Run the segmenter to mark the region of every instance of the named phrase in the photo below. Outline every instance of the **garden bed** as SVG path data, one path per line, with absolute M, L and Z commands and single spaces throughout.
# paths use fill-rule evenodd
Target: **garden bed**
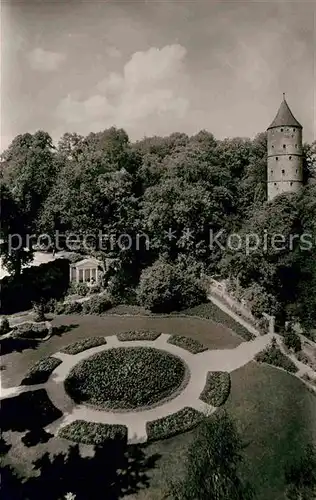
M 117 334 L 117 337 L 119 341 L 140 341 L 144 340 L 151 341 L 155 341 L 161 334 L 160 332 L 156 332 L 147 330 L 138 330 L 134 331 L 130 331 L 122 332 Z
M 105 424 L 92 422 L 88 422 L 83 420 L 77 420 L 60 429 L 58 433 L 58 437 L 80 443 L 92 445 L 102 445 L 109 440 L 122 440 L 127 442 L 127 436 L 128 434 L 127 427 L 123 425 L 113 424 Z
M 90 338 L 86 338 L 74 343 L 67 346 L 59 351 L 65 354 L 74 355 L 97 346 L 104 345 L 107 343 L 106 339 L 103 337 L 94 337 Z
M 297 373 L 298 369 L 292 360 L 288 358 L 285 354 L 284 355 L 274 341 L 262 351 L 256 355 L 255 359 L 257 362 L 266 363 L 283 369 L 291 373 Z
M 186 407 L 175 413 L 153 421 L 147 422 L 146 427 L 148 441 L 154 441 L 168 438 L 195 428 L 205 417 L 204 414 L 190 407 Z
M 188 378 L 188 369 L 181 359 L 165 351 L 147 347 L 120 347 L 110 349 L 96 354 L 78 363 L 70 372 L 64 383 L 65 389 L 76 403 L 84 403 L 100 409 L 130 410 L 150 407 L 174 395 L 177 390 L 182 389 Z
M 173 335 L 168 339 L 168 343 L 175 345 L 190 352 L 194 354 L 200 353 L 205 351 L 209 349 L 208 348 L 199 342 L 189 337 L 177 335 Z
M 27 373 L 23 379 L 20 385 L 32 385 L 45 383 L 48 379 L 53 371 L 63 362 L 56 358 L 51 357 L 47 357 L 42 359 L 33 365 Z
M 206 403 L 213 406 L 218 407 L 225 403 L 230 393 L 231 384 L 230 379 L 230 374 L 227 372 L 216 371 L 218 372 L 208 372 L 205 386 L 200 396 L 201 400 Z

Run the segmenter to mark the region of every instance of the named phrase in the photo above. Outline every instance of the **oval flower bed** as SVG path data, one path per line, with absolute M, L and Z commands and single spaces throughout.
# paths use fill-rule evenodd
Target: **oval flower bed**
M 64 383 L 66 391 L 75 402 L 88 404 L 101 409 L 131 410 L 151 406 L 174 395 L 176 391 L 183 387 L 188 379 L 188 369 L 181 359 L 165 351 L 149 347 L 117 347 L 93 355 L 87 359 L 80 361 L 70 372 Z

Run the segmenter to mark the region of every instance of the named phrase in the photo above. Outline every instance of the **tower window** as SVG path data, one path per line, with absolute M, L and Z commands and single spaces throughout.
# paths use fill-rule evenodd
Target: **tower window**
M 276 161 L 278 161 L 278 159 L 280 158 L 276 157 Z
M 274 145 L 272 145 L 272 148 L 274 148 Z
M 293 182 L 290 182 L 290 186 L 294 185 L 293 184 Z
M 274 185 L 275 186 L 278 184 L 275 182 Z
M 295 144 L 295 148 L 299 147 L 297 146 L 299 145 Z
M 283 143 L 283 149 L 287 148 L 286 147 L 285 143 L 284 145 Z
M 298 170 L 296 168 L 296 173 L 298 173 Z
M 289 156 L 290 161 L 292 158 L 292 156 Z
M 283 130 L 285 129 L 281 128 L 281 132 L 283 132 Z
M 273 170 L 271 170 L 271 174 L 273 174 Z
M 285 170 L 282 170 L 282 174 L 284 175 L 285 174 Z
M 295 132 L 295 130 L 297 129 L 293 128 L 293 132 Z

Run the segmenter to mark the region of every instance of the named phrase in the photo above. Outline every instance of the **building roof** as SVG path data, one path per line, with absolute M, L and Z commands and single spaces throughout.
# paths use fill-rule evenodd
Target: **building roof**
M 302 128 L 300 124 L 295 118 L 290 109 L 285 99 L 285 95 L 283 93 L 283 100 L 280 106 L 276 116 L 271 124 L 268 128 L 268 129 L 281 126 L 290 126 Z
M 84 265 L 90 266 L 88 265 L 97 267 L 98 266 L 102 266 L 102 262 L 99 260 L 92 257 L 90 258 L 86 258 L 70 265 L 70 267 L 74 267 L 74 268 L 79 267 L 86 266 Z

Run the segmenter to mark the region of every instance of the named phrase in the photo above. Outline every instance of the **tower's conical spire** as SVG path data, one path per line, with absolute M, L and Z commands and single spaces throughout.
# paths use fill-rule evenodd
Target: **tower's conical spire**
M 289 107 L 285 98 L 285 93 L 283 93 L 283 100 L 280 106 L 276 116 L 275 118 L 271 124 L 268 128 L 268 129 L 281 126 L 290 126 L 303 128 L 300 124 L 295 118 L 292 113 Z

